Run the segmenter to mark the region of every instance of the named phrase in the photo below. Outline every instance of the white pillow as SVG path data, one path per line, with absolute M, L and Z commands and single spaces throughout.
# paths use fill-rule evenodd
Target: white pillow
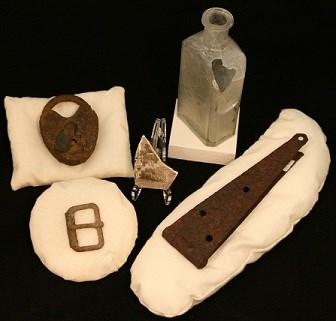
M 97 142 L 94 152 L 86 162 L 75 166 L 69 166 L 56 160 L 45 146 L 40 133 L 39 124 L 39 119 L 45 104 L 50 100 L 46 98 L 34 98 L 26 97 L 20 98 L 6 96 L 4 102 L 8 124 L 8 134 L 10 140 L 13 164 L 13 173 L 10 187 L 14 190 L 27 186 L 47 185 L 59 181 L 90 176 L 99 178 L 116 177 L 133 177 L 133 171 L 129 140 L 129 135 L 124 95 L 124 88 L 114 86 L 111 90 L 103 91 L 82 93 L 77 95 L 89 103 L 98 116 L 99 122 L 99 130 Z M 54 109 L 67 118 L 78 106 L 72 103 L 59 103 Z
M 242 271 L 247 264 L 255 261 L 293 231 L 293 226 L 310 211 L 317 199 L 326 177 L 329 168 L 330 158 L 325 136 L 316 122 L 298 110 L 292 109 L 286 109 L 281 112 L 279 119 L 270 126 L 263 136 L 240 157 L 215 173 L 202 187 L 187 198 L 159 225 L 138 255 L 131 269 L 131 288 L 138 297 L 141 303 L 154 313 L 162 316 L 171 317 L 183 314 L 194 305 L 199 303 L 211 295 Z M 309 140 L 300 150 L 305 154 L 293 167 L 273 188 L 240 226 L 215 253 L 209 260 L 207 266 L 202 269 L 198 269 L 186 259 L 162 237 L 162 231 L 191 209 L 287 141 L 296 133 L 305 133 Z

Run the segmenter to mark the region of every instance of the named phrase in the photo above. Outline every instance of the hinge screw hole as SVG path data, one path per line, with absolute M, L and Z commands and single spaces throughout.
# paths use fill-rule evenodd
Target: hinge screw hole
M 205 210 L 200 210 L 199 214 L 201 215 L 199 216 L 203 216 L 202 217 L 206 215 L 207 214 Z
M 211 242 L 213 240 L 213 236 L 211 235 L 206 235 L 205 239 L 206 239 L 207 242 Z

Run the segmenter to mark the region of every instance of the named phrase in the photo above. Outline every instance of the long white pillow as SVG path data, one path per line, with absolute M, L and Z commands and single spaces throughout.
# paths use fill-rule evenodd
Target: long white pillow
M 253 145 L 240 157 L 218 171 L 199 189 L 182 202 L 157 228 L 138 255 L 131 269 L 131 288 L 138 297 L 141 303 L 154 313 L 167 317 L 173 317 L 182 314 L 214 293 L 243 270 L 246 265 L 257 260 L 291 232 L 295 224 L 308 213 L 318 199 L 318 194 L 322 187 L 329 169 L 330 159 L 329 151 L 326 144 L 326 138 L 318 124 L 300 111 L 293 109 L 285 109 L 260 139 Z M 210 259 L 206 267 L 199 270 L 186 259 L 161 236 L 164 228 L 170 225 L 187 212 L 291 138 L 295 133 L 305 133 L 309 140 L 300 150 L 305 154 L 266 196 L 247 218 Z
M 10 187 L 14 190 L 27 186 L 49 185 L 53 182 L 85 177 L 105 178 L 110 177 L 133 177 L 133 169 L 130 148 L 128 126 L 123 87 L 114 87 L 106 91 L 88 92 L 77 95 L 89 103 L 98 116 L 99 122 L 99 130 L 97 142 L 94 152 L 86 162 L 76 166 L 69 166 L 59 162 L 53 157 L 44 144 L 39 129 L 39 119 L 45 105 L 49 100 L 48 98 L 14 97 L 5 97 L 4 102 L 8 124 L 8 135 L 10 140 L 13 164 L 13 173 Z M 69 117 L 71 109 L 75 110 L 79 106 L 69 106 L 73 103 L 62 103 L 54 107 L 65 117 Z

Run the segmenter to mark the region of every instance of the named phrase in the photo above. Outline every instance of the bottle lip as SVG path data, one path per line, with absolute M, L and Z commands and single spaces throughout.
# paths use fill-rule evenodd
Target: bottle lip
M 203 26 L 207 29 L 211 30 L 222 31 L 230 29 L 234 23 L 234 19 L 232 14 L 227 10 L 219 7 L 214 7 L 206 10 L 203 14 L 201 19 Z

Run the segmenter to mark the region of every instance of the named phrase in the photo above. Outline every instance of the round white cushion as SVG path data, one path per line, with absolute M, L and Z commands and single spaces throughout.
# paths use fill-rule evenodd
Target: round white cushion
M 31 212 L 30 227 L 30 233 L 34 249 L 44 265 L 52 272 L 67 280 L 78 281 L 85 281 L 96 280 L 116 271 L 124 264 L 133 248 L 137 235 L 137 220 L 134 208 L 114 183 L 94 178 L 85 178 L 55 183 L 38 198 Z M 103 228 L 104 246 L 98 250 L 83 252 L 78 252 L 70 248 L 65 214 L 70 207 L 89 203 L 94 203 L 99 207 L 100 219 L 104 224 Z M 98 237 L 97 232 L 94 228 L 76 229 L 78 242 L 81 246 L 97 244 Z M 75 224 L 91 223 L 95 221 L 93 210 L 87 209 L 75 213 Z

